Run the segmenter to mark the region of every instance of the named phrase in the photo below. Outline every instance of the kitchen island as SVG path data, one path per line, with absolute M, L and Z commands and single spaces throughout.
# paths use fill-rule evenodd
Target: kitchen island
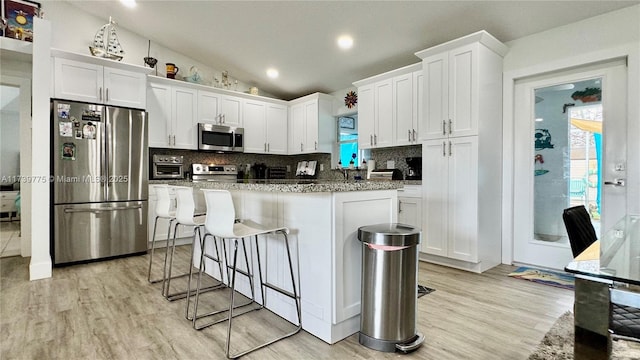
M 357 240 L 357 229 L 363 225 L 397 222 L 397 189 L 404 185 L 400 182 L 341 182 L 329 181 L 310 184 L 276 183 L 232 183 L 169 181 L 152 183 L 163 183 L 179 186 L 192 186 L 198 200 L 200 188 L 225 189 L 231 191 L 236 211 L 236 217 L 250 219 L 266 226 L 287 226 L 291 231 L 289 237 L 294 257 L 294 268 L 298 275 L 301 303 L 303 329 L 328 343 L 332 344 L 357 332 L 360 326 L 361 243 Z M 263 274 L 269 274 L 269 281 L 288 289 L 292 288 L 286 274 L 285 248 L 282 239 L 268 237 L 260 240 L 260 250 L 263 257 Z M 275 292 L 267 291 L 265 298 L 269 309 L 292 322 L 296 319 L 295 302 Z M 244 294 L 249 294 L 248 280 L 236 286 Z M 220 278 L 215 266 L 207 264 L 207 269 L 212 269 L 210 275 Z M 207 252 L 212 252 L 213 248 L 210 242 Z

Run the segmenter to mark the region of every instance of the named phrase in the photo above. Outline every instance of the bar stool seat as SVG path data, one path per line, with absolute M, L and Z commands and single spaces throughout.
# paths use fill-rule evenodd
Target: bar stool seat
M 223 320 L 228 320 L 227 338 L 225 352 L 227 358 L 237 358 L 298 333 L 302 329 L 300 301 L 294 274 L 288 237 L 289 229 L 285 227 L 265 227 L 255 222 L 247 220 L 240 222 L 235 221 L 235 211 L 233 202 L 230 192 L 225 190 L 215 190 L 203 189 L 207 210 L 206 220 L 204 226 L 208 235 L 230 241 L 233 246 L 233 253 L 230 258 L 226 268 L 232 272 L 228 277 L 230 289 L 228 316 Z M 253 275 L 248 262 L 245 238 L 253 238 L 255 242 L 255 249 L 258 271 L 262 304 L 258 304 L 260 309 L 265 308 L 265 289 L 270 289 L 294 300 L 297 312 L 297 327 L 292 331 L 267 342 L 232 355 L 230 351 L 231 336 L 235 305 L 235 295 L 236 275 L 239 273 L 249 278 L 252 295 L 252 303 L 256 303 L 253 291 Z M 268 282 L 265 276 L 263 280 L 260 252 L 259 250 L 258 235 L 281 234 L 284 238 L 292 287 L 291 291 Z M 238 240 L 242 241 L 247 270 L 242 270 L 237 268 Z M 195 299 L 197 305 L 200 291 L 198 283 Z M 198 316 L 194 315 L 194 328 Z M 202 271 L 202 267 L 199 273 L 199 284 Z

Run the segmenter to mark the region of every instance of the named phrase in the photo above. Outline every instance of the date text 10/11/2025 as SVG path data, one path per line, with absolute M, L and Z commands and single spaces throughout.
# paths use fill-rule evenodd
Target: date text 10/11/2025
M 107 182 L 112 183 L 124 183 L 128 182 L 128 175 L 99 176 L 94 175 L 76 176 L 65 176 L 61 175 L 55 176 L 26 176 L 16 175 L 14 176 L 4 176 L 0 177 L 0 182 L 5 183 L 44 183 L 48 182 L 71 183 L 103 183 Z

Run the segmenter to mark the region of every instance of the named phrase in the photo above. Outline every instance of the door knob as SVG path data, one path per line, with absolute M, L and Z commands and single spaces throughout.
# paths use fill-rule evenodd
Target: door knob
M 625 186 L 625 179 L 614 179 L 614 181 L 605 181 L 604 184 L 618 187 L 618 186 L 623 187 Z

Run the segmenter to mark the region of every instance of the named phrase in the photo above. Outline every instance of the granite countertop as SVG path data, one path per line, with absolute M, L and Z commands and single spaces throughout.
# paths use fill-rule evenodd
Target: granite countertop
M 338 192 L 359 191 L 382 190 L 393 190 L 402 188 L 406 182 L 404 181 L 338 181 L 316 180 L 312 182 L 299 182 L 295 180 L 251 180 L 247 183 L 200 182 L 193 182 L 185 180 L 150 180 L 148 184 L 164 184 L 178 186 L 188 186 L 196 188 L 205 189 L 244 190 L 297 193 L 320 192 Z

